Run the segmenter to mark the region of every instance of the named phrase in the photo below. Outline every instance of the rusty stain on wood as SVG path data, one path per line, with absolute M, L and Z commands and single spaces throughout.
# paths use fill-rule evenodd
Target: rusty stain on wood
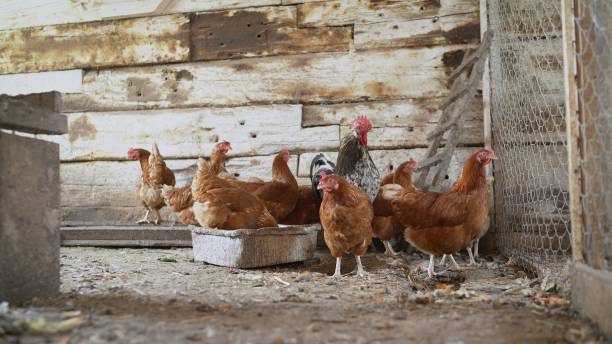
M 402 1 L 349 1 L 338 0 L 332 1 L 306 3 L 298 5 L 297 10 L 298 25 L 304 27 L 333 26 L 357 24 L 368 24 L 395 21 L 403 21 L 436 17 L 441 17 L 456 14 L 478 12 L 479 8 L 479 0 L 457 0 L 441 2 L 436 0 Z
M 465 50 L 452 50 L 454 51 L 445 52 L 443 55 L 442 61 L 444 66 L 449 72 L 451 71 L 460 65 L 462 61 L 465 54 Z
M 89 122 L 88 118 L 85 114 L 70 122 L 68 135 L 68 139 L 72 144 L 78 139 L 95 140 L 97 132 L 96 128 L 93 124 Z
M 411 47 L 421 47 L 437 45 L 464 44 L 468 43 L 472 44 L 480 42 L 479 12 L 469 13 L 438 17 L 404 21 L 394 21 L 370 24 L 355 24 L 355 46 L 358 50 L 382 48 Z
M 302 29 L 296 28 L 295 14 L 283 16 L 279 14 L 278 8 L 264 8 L 197 14 L 192 18 L 191 33 L 191 47 L 193 60 L 208 60 L 271 55 L 334 51 L 348 51 L 352 33 L 350 28 L 346 27 Z
M 71 24 L 31 28 L 16 30 L 0 31 L 0 74 L 44 71 L 88 67 L 86 68 L 140 64 L 187 61 L 189 53 L 189 19 L 182 15 L 120 20 L 114 21 Z

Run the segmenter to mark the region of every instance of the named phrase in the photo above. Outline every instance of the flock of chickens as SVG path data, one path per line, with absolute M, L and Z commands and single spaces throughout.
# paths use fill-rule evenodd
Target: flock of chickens
M 316 155 L 310 166 L 311 186 L 299 186 L 288 165 L 289 151 L 283 148 L 275 157 L 272 166 L 272 179 L 267 182 L 255 177 L 245 181 L 236 178 L 225 169 L 225 158 L 232 145 L 226 141 L 217 143 L 209 160 L 199 158 L 192 184 L 176 188 L 174 174 L 165 164 L 155 143 L 151 152 L 144 149 L 129 149 L 127 158 L 140 161 L 142 175 L 137 197 L 147 211 L 140 223 L 148 223 L 151 212 L 156 214 L 155 224 L 160 224 L 159 209 L 166 205 L 172 208 L 183 223 L 227 230 L 275 227 L 279 224 L 295 225 L 322 222 L 325 243 L 336 260 L 335 278 L 340 276 L 341 258 L 346 253 L 354 253 L 357 263 L 357 274 L 362 276 L 364 271 L 360 258 L 367 250 L 375 236 L 385 244 L 385 254 L 396 255 L 389 241 L 403 232 L 405 240 L 419 250 L 431 256 L 427 271 L 431 278 L 434 274 L 434 256 L 441 255 L 448 256 L 454 267 L 459 268 L 452 255 L 467 248 L 471 264 L 475 263 L 472 251 L 473 245 L 477 256 L 478 240 L 488 231 L 489 221 L 490 193 L 484 167 L 497 157 L 490 148 L 480 149 L 472 153 L 465 162 L 461 176 L 447 193 L 431 192 L 414 187 L 411 174 L 418 164 L 412 159 L 403 163 L 393 172 L 382 179 L 367 149 L 367 136 L 373 125 L 365 116 L 359 116 L 350 127 L 352 131 L 342 139 L 336 165 L 323 154 Z

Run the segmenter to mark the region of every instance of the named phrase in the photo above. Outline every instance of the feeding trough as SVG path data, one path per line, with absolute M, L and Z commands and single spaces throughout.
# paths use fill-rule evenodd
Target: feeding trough
M 194 261 L 207 263 L 222 266 L 241 268 L 254 268 L 303 261 L 313 258 L 317 244 L 317 234 L 320 230 L 319 224 L 296 226 L 281 226 L 277 228 L 243 229 L 235 230 L 222 230 L 191 226 Z

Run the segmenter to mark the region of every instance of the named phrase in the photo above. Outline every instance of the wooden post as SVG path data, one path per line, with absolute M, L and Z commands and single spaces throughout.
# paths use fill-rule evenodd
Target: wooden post
M 483 118 L 484 143 L 485 147 L 493 147 L 492 138 L 491 107 L 490 68 L 490 54 L 488 54 L 485 62 L 482 83 Z M 484 39 L 485 32 L 488 30 L 489 23 L 488 18 L 488 11 L 487 0 L 480 0 L 480 18 L 481 40 Z M 495 238 L 495 191 L 494 182 L 491 185 L 491 193 L 490 202 L 491 206 L 490 211 L 490 220 L 488 236 L 494 240 Z M 493 164 L 486 166 L 486 176 L 493 176 Z
M 583 248 L 582 245 L 583 223 L 581 199 L 580 156 L 578 144 L 579 140 L 576 77 L 576 63 L 574 15 L 574 0 L 563 0 L 562 13 L 563 38 L 564 78 L 565 101 L 567 136 L 568 166 L 570 205 L 570 213 L 572 236 L 572 249 L 574 262 L 580 263 L 584 262 Z

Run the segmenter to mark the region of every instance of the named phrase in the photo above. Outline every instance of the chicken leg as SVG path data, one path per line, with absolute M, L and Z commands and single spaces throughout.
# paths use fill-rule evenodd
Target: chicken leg
M 434 259 L 435 259 L 434 255 L 430 255 L 430 260 L 429 265 L 427 269 L 428 274 L 429 278 L 433 278 L 433 276 L 437 275 L 434 271 L 434 266 L 435 264 Z
M 137 221 L 137 224 L 150 223 L 149 217 L 150 213 L 150 209 L 147 208 L 145 215 L 142 219 Z
M 446 262 L 447 255 L 445 253 L 440 261 L 439 265 L 442 266 L 444 266 Z
M 361 277 L 364 277 L 365 275 L 365 271 L 362 264 L 360 257 L 361 256 L 354 256 L 356 257 L 357 267 L 357 275 Z
M 479 257 L 478 246 L 479 248 L 479 239 L 476 239 L 474 242 L 474 256 L 475 258 Z
M 477 265 L 477 263 L 474 258 L 474 256 L 472 252 L 472 248 L 470 247 L 467 248 L 467 249 L 470 260 L 469 266 Z
M 453 269 L 457 270 L 461 270 L 460 266 L 457 263 L 454 258 L 452 254 L 450 254 L 448 255 L 451 262 L 453 266 Z
M 394 251 L 390 243 L 390 241 L 383 241 L 384 247 L 385 247 L 385 251 L 384 254 L 387 255 L 394 256 L 398 255 L 398 253 Z
M 160 209 L 155 209 L 156 217 L 156 219 L 154 223 L 157 225 L 159 225 L 161 222 L 161 216 L 159 210 Z
M 332 278 L 340 278 L 341 276 L 341 257 L 337 257 L 336 259 L 336 263 L 334 275 L 333 274 Z

